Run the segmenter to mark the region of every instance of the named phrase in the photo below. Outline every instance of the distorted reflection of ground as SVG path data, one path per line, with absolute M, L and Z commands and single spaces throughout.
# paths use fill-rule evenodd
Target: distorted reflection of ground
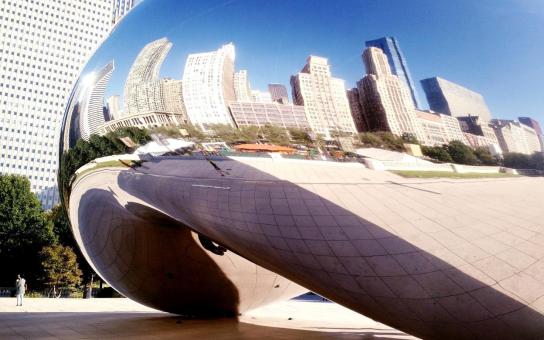
M 128 299 L 94 299 L 90 300 L 72 299 L 26 299 L 24 307 L 16 307 L 14 298 L 1 298 L 0 303 L 0 339 L 56 339 L 107 338 L 171 339 L 190 338 L 235 339 L 257 339 L 270 338 L 293 339 L 325 339 L 329 338 L 348 339 L 416 339 L 410 336 L 351 311 L 335 303 L 296 300 L 270 305 L 241 316 L 238 322 L 232 319 L 202 320 L 186 320 L 171 314 L 159 312 L 136 303 Z

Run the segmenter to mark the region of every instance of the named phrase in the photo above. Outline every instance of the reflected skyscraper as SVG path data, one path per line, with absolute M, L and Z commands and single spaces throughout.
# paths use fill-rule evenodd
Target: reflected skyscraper
M 487 122 L 491 120 L 491 114 L 482 95 L 452 82 L 439 77 L 435 77 L 426 79 L 420 81 L 424 90 L 431 110 L 456 117 L 473 116 L 481 117 L 480 119 Z
M 228 103 L 236 99 L 234 87 L 234 72 L 235 50 L 235 46 L 231 43 L 221 47 L 217 51 L 193 54 L 190 54 L 187 59 L 183 75 L 184 95 L 185 105 L 189 119 L 193 124 L 198 125 L 206 131 L 209 124 L 226 124 L 234 126 L 234 123 L 228 110 Z
M 289 101 L 287 89 L 284 85 L 280 84 L 269 84 L 268 86 L 268 90 L 271 94 L 272 100 L 283 104 L 287 104 Z
M 172 43 L 165 38 L 161 38 L 146 45 L 141 51 L 132 65 L 127 78 L 124 91 L 125 109 L 124 116 L 148 112 L 154 110 L 149 104 L 149 97 L 154 95 L 151 92 L 159 85 L 154 83 L 158 82 L 159 73 L 163 62 L 172 46 Z
M 135 0 L 113 0 L 113 6 L 112 23 L 114 24 L 118 22 L 122 17 L 129 12 L 131 8 L 135 6 L 136 2 Z
M 97 73 L 90 73 L 83 81 L 83 89 L 79 101 L 81 108 L 82 115 L 79 122 L 81 137 L 85 140 L 89 140 L 90 135 L 97 133 L 99 127 L 105 123 L 104 110 L 104 94 L 108 83 L 114 69 L 114 63 L 110 62 L 101 70 Z
M 248 78 L 247 70 L 240 70 L 234 74 L 234 78 L 233 79 L 235 95 L 237 101 L 252 101 L 252 97 L 250 84 Z
M 392 74 L 397 76 L 405 83 L 408 88 L 415 107 L 417 108 L 421 107 L 418 96 L 418 94 L 410 73 L 407 62 L 401 50 L 398 40 L 393 37 L 384 37 L 379 39 L 368 41 L 366 43 L 366 47 L 376 47 L 381 49 L 386 54 Z
M 404 82 L 397 76 L 393 74 L 389 65 L 387 56 L 381 49 L 374 47 L 368 47 L 363 54 L 363 60 L 366 68 L 367 74 L 364 78 L 357 83 L 361 102 L 369 129 L 375 131 L 389 131 L 400 137 L 404 133 L 412 133 L 419 141 L 424 141 L 425 137 L 417 119 L 413 102 L 408 88 Z
M 293 91 L 293 100 L 296 105 L 304 105 L 308 122 L 314 132 L 330 137 L 333 132 L 340 131 L 352 133 L 357 132 L 351 113 L 344 83 L 344 80 L 332 77 L 329 64 L 326 58 L 315 56 L 311 56 L 307 58 L 307 63 L 300 73 L 291 77 L 291 83 Z

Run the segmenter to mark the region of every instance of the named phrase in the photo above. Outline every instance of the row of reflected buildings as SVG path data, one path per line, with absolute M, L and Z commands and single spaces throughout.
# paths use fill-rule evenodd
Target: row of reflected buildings
M 537 121 L 522 116 L 519 121 L 493 119 L 482 95 L 439 77 L 421 80 L 431 110 L 421 110 L 420 102 L 405 59 L 395 38 L 387 37 L 367 42 L 362 57 L 367 73 L 353 88 L 346 90 L 345 80 L 333 77 L 327 58 L 310 55 L 301 71 L 291 77 L 292 102 L 290 102 L 287 88 L 280 84 L 269 84 L 267 92 L 251 89 L 247 70 L 235 71 L 235 47 L 231 42 L 212 52 L 191 54 L 187 57 L 182 79 L 159 78 L 161 66 L 173 45 L 166 37 L 152 42 L 142 49 L 132 65 L 125 83 L 123 102 L 118 94 L 104 99 L 105 90 L 115 66 L 113 61 L 96 73 L 83 80 L 81 99 L 83 118 L 80 122 L 81 135 L 86 138 L 95 133 L 104 134 L 117 128 L 130 126 L 149 127 L 190 123 L 207 131 L 215 124 L 226 124 L 235 127 L 272 124 L 286 128 L 298 128 L 330 138 L 339 133 L 355 133 L 369 131 L 388 131 L 396 135 L 410 134 L 426 145 L 435 146 L 458 140 L 472 147 L 487 147 L 495 154 L 514 152 L 529 154 L 542 151 L 542 132 Z

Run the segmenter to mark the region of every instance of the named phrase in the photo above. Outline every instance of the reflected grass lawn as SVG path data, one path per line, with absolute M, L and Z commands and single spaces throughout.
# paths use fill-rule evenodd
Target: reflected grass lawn
M 422 171 L 402 170 L 397 171 L 389 171 L 406 178 L 442 178 L 465 179 L 492 178 L 500 178 L 517 177 L 521 177 L 518 175 L 503 173 L 460 173 L 436 171 Z

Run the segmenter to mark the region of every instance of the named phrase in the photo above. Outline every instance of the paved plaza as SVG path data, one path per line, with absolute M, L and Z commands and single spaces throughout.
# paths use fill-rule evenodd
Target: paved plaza
M 255 310 L 240 317 L 239 322 L 232 319 L 204 320 L 188 320 L 149 308 L 125 298 L 111 299 L 26 299 L 24 307 L 15 307 L 15 298 L 0 298 L 0 339 L 80 339 L 127 338 L 150 339 L 198 339 L 202 338 L 225 339 L 261 339 L 265 338 L 288 339 L 326 339 L 330 338 L 347 339 L 416 339 L 410 336 L 351 311 L 335 303 L 299 301 L 294 300 L 275 304 Z

